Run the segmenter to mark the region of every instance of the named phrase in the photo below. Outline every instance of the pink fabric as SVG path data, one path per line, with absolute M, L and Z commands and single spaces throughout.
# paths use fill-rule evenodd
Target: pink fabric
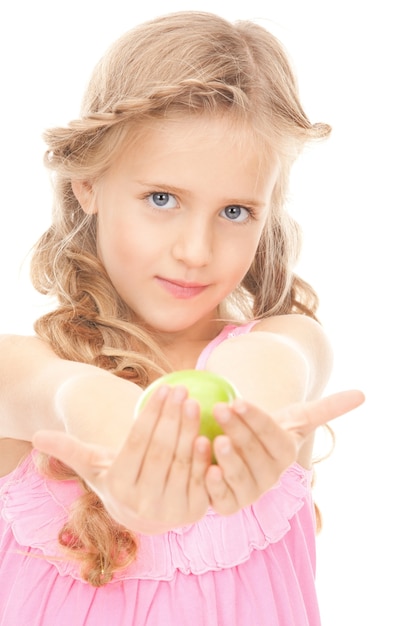
M 139 553 L 136 561 L 107 585 L 97 589 L 87 584 L 80 578 L 76 564 L 64 560 L 56 537 L 65 521 L 70 504 L 82 492 L 77 481 L 59 482 L 42 478 L 34 466 L 35 451 L 11 474 L 0 480 L 0 626 L 116 626 L 192 626 L 316 626 L 320 624 L 314 586 L 315 558 L 315 522 L 310 488 L 311 472 L 295 464 L 284 473 L 278 485 L 265 494 L 254 504 L 231 516 L 221 517 L 211 510 L 198 522 L 161 535 L 139 537 Z M 222 331 L 222 340 L 233 332 L 248 332 L 249 328 L 237 330 Z
M 225 326 L 219 334 L 207 345 L 199 356 L 198 360 L 196 364 L 196 369 L 201 370 L 205 368 L 208 358 L 215 347 L 221 343 L 226 339 L 238 336 L 238 335 L 247 333 L 257 324 L 257 320 L 255 320 L 244 325 L 239 326 L 233 325 L 229 325 Z

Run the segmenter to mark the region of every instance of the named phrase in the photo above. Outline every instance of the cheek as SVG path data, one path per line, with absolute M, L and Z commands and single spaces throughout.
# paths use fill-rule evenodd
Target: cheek
M 262 229 L 258 229 L 254 231 L 246 233 L 236 241 L 230 245 L 225 242 L 221 245 L 221 255 L 217 264 L 222 272 L 224 267 L 230 274 L 232 282 L 238 284 L 245 276 L 253 262 L 259 243 Z
M 140 247 L 135 239 L 134 231 L 118 220 L 114 223 L 104 220 L 98 221 L 97 236 L 97 250 L 99 258 L 107 269 L 114 268 L 118 266 L 123 268 L 131 266 Z

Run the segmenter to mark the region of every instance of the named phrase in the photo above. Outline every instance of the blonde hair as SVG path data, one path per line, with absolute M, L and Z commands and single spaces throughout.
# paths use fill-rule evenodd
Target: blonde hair
M 33 285 L 42 293 L 55 297 L 58 303 L 55 310 L 38 319 L 34 328 L 62 358 L 91 363 L 144 386 L 169 368 L 154 337 L 135 323 L 134 316 L 116 292 L 97 256 L 96 245 L 96 216 L 83 213 L 72 189 L 71 180 L 96 180 L 106 172 L 126 143 L 133 140 L 151 121 L 189 115 L 227 115 L 251 128 L 260 151 L 267 159 L 272 150 L 279 158 L 280 172 L 273 196 L 271 210 L 252 265 L 241 284 L 223 306 L 223 311 L 239 310 L 243 320 L 296 312 L 315 317 L 318 301 L 314 290 L 293 272 L 300 246 L 299 227 L 284 210 L 291 165 L 307 141 L 326 137 L 331 130 L 327 124 L 311 124 L 300 104 L 295 78 L 282 45 L 271 33 L 255 23 L 243 20 L 233 24 L 215 15 L 202 12 L 180 12 L 158 18 L 129 31 L 112 46 L 96 67 L 84 99 L 80 118 L 66 127 L 49 130 L 44 136 L 48 145 L 45 162 L 53 172 L 55 195 L 52 224 L 36 245 L 31 265 Z M 108 582 L 116 569 L 126 566 L 136 556 L 136 543 L 131 533 L 108 519 L 96 496 L 84 486 L 84 495 L 61 533 L 60 542 L 82 562 L 82 576 L 95 586 Z M 53 476 L 59 476 L 66 470 L 53 462 Z

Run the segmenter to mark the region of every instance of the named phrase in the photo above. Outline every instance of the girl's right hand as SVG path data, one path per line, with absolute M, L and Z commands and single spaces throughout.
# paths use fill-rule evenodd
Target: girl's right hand
M 162 533 L 172 528 L 195 522 L 205 514 L 209 505 L 209 498 L 206 487 L 205 476 L 210 464 L 210 442 L 204 437 L 198 437 L 200 411 L 197 402 L 187 398 L 186 388 L 161 386 L 152 395 L 137 417 L 123 447 L 118 453 L 108 448 L 83 442 L 67 434 L 53 431 L 38 431 L 33 438 L 34 447 L 57 458 L 74 470 L 100 498 L 109 514 L 118 522 L 133 531 L 148 534 Z

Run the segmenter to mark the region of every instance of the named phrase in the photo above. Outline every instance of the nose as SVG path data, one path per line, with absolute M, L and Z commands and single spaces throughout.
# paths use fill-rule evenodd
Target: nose
M 203 267 L 209 264 L 212 258 L 213 242 L 212 226 L 199 216 L 195 216 L 185 220 L 180 224 L 175 238 L 175 242 L 173 248 L 173 254 L 176 259 L 182 262 L 189 267 Z

